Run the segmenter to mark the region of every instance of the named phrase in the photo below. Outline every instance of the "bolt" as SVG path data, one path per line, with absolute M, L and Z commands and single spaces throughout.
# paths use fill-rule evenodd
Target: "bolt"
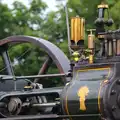
M 120 85 L 120 78 L 117 82 L 118 85 Z
M 112 107 L 112 111 L 114 111 L 116 108 L 117 107 L 113 105 Z
M 67 77 L 72 77 L 72 75 L 73 77 L 72 72 L 69 72 L 67 75 Z
M 113 95 L 117 93 L 115 92 L 117 91 L 113 90 L 111 91 L 111 95 Z

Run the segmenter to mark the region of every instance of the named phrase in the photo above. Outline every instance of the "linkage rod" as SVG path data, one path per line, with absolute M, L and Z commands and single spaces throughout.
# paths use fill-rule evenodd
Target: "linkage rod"
M 36 104 L 31 105 L 31 103 L 23 103 L 22 107 L 30 106 L 35 107 L 44 107 L 42 108 L 47 107 L 55 107 L 55 106 L 60 104 L 60 102 L 55 102 L 51 103 L 48 103 Z
M 16 80 L 21 79 L 27 79 L 38 78 L 42 78 L 55 77 L 68 77 L 69 75 L 69 73 L 65 74 L 64 73 L 62 74 L 52 74 L 42 75 L 38 75 L 24 76 L 15 76 Z M 14 76 L 1 76 L 1 78 L 0 79 L 4 81 L 5 80 L 13 80 L 14 78 Z
M 0 120 L 29 120 L 27 119 L 32 120 L 36 120 L 37 119 L 38 120 L 45 119 L 43 120 L 47 119 L 49 120 L 52 119 L 54 120 L 55 119 L 59 120 L 58 119 L 60 120 L 64 118 L 69 118 L 70 117 L 74 118 L 87 117 L 91 117 L 92 116 L 93 117 L 100 116 L 100 114 L 94 114 L 80 115 L 70 115 L 72 116 L 66 115 L 60 115 L 54 114 L 50 114 L 48 115 L 33 115 L 21 116 L 13 117 L 9 118 L 11 117 L 7 118 L 3 118 Z

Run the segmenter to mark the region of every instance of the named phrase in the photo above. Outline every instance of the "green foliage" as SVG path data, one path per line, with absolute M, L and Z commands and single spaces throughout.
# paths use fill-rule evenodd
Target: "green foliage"
M 41 0 L 31 0 L 28 7 L 22 3 L 17 1 L 13 3 L 13 7 L 11 10 L 6 4 L 0 3 L 0 39 L 2 39 L 9 36 L 16 35 L 26 35 L 40 37 L 50 41 L 51 42 L 55 44 L 64 51 L 64 53 L 68 56 L 69 56 L 68 45 L 67 36 L 67 32 L 66 19 L 65 10 L 63 5 L 57 5 L 58 10 L 56 11 L 49 11 L 46 15 L 45 10 L 49 7 Z M 11 59 L 11 60 L 14 64 L 15 59 L 18 59 L 18 64 L 14 65 L 15 74 L 18 75 L 30 75 L 37 74 L 39 70 L 46 58 L 45 52 L 43 51 L 39 48 L 35 46 L 33 46 L 29 44 L 21 44 L 23 45 L 18 45 L 15 47 L 10 48 L 9 52 Z M 69 21 L 70 23 L 70 18 L 79 15 L 80 17 L 84 17 L 86 21 L 85 25 L 86 29 L 93 28 L 95 28 L 94 23 L 94 22 L 97 17 L 97 5 L 100 4 L 101 0 L 68 0 L 67 6 L 68 8 Z M 120 18 L 119 14 L 120 6 L 120 1 L 118 0 L 106 0 L 110 7 L 110 12 L 112 17 L 115 22 L 115 23 L 111 29 L 118 29 L 120 25 Z M 59 72 L 55 69 L 50 68 L 49 71 L 50 72 L 54 73 Z M 1 57 L 0 60 L 0 68 L 3 68 L 3 62 Z M 29 50 L 30 49 L 25 55 L 20 58 L 19 58 L 25 51 Z M 87 46 L 87 31 L 86 34 L 86 38 L 85 43 Z M 57 80 L 52 80 L 56 83 L 57 83 Z

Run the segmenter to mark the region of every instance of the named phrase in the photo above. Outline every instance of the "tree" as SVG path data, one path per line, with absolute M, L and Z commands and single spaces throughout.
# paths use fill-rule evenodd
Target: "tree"
M 1 26 L 0 33 L 0 39 L 13 35 L 26 35 L 40 37 L 46 39 L 60 47 L 63 52 L 68 56 L 69 56 L 67 38 L 67 32 L 66 19 L 65 10 L 63 5 L 57 5 L 58 10 L 56 11 L 49 11 L 46 16 L 46 13 L 43 12 L 46 10 L 47 6 L 42 0 L 31 0 L 29 5 L 31 6 L 27 7 L 25 5 L 18 1 L 13 3 L 13 9 L 8 8 L 8 6 L 2 3 L 0 3 L 0 28 Z M 12 61 L 14 64 L 14 61 L 19 57 L 18 63 L 20 64 L 15 64 L 14 68 L 17 76 L 18 75 L 24 74 L 26 75 L 37 74 L 41 64 L 41 61 L 44 60 L 44 52 L 42 51 L 41 53 L 43 57 L 36 57 L 40 54 L 41 49 L 38 48 L 29 44 L 25 44 L 23 45 L 19 45 L 15 47 L 12 48 L 9 53 Z M 97 17 L 97 5 L 100 4 L 101 0 L 93 0 L 91 5 L 91 0 L 80 0 L 82 1 L 76 0 L 68 0 L 67 7 L 68 5 L 69 22 L 70 18 L 75 16 L 78 15 L 85 18 L 86 22 L 85 26 L 87 30 L 88 29 L 91 28 L 95 28 L 94 23 Z M 115 22 L 112 29 L 118 29 L 120 25 L 119 26 L 120 16 L 119 18 L 120 1 L 118 0 L 106 0 L 108 3 L 110 7 L 109 9 L 112 17 Z M 22 58 L 19 58 L 23 53 L 29 49 L 33 51 L 32 52 L 28 51 Z M 3 66 L 2 61 L 0 58 L 0 66 Z M 49 69 L 54 73 L 55 72 L 54 68 L 53 70 Z M 87 42 L 87 38 L 85 38 L 86 44 Z M 87 31 L 86 34 L 87 36 Z
M 42 30 L 43 28 L 45 34 L 47 35 L 49 40 L 55 43 L 56 43 L 55 41 L 60 37 L 64 40 L 61 44 L 61 45 L 57 46 L 60 47 L 67 55 L 69 54 L 67 44 L 68 44 L 67 41 L 67 33 L 66 18 L 64 6 L 62 4 L 58 4 L 60 5 L 57 5 L 58 10 L 56 11 L 49 12 L 47 16 L 46 15 L 46 20 L 42 27 Z M 90 0 L 85 0 L 81 1 L 77 0 L 69 0 L 67 4 L 69 17 L 69 21 L 70 23 L 70 18 L 78 15 L 81 17 L 84 17 L 86 19 L 86 23 L 85 25 L 86 29 L 93 28 L 95 28 L 94 23 L 95 20 L 97 16 L 97 6 L 100 2 L 102 0 L 96 0 L 92 2 L 92 5 Z M 87 43 L 87 40 L 86 41 Z M 63 47 L 64 46 L 66 47 Z
M 43 25 L 45 19 L 44 18 L 44 12 L 47 7 L 47 5 L 43 2 L 40 0 L 32 0 L 30 3 L 30 7 L 27 7 L 20 2 L 17 1 L 13 3 L 13 9 L 8 8 L 8 7 L 9 6 L 5 5 L 7 9 L 6 12 L 10 14 L 9 16 L 11 21 L 11 23 L 7 24 L 7 26 L 9 29 L 10 30 L 8 35 L 6 34 L 1 36 L 1 38 L 4 38 L 13 35 L 26 35 L 38 37 L 45 38 L 47 39 L 47 35 L 44 33 L 42 25 Z M 38 47 L 35 46 L 28 43 L 24 43 L 19 45 L 13 46 L 9 49 L 9 55 L 11 60 L 13 64 L 13 68 L 15 73 L 15 75 L 34 75 L 38 74 L 39 70 L 40 69 L 42 64 L 45 60 L 46 59 L 46 55 L 44 51 L 43 51 Z M 53 64 L 53 68 L 48 71 L 50 73 L 57 72 L 54 65 Z M 7 22 L 6 21 L 2 21 L 5 22 L 5 26 Z M 2 68 L 3 66 L 3 64 L 0 65 Z M 0 70 L 1 73 L 4 73 L 2 72 L 4 71 Z M 55 83 L 57 82 L 53 80 L 54 82 L 52 82 L 52 83 L 56 82 Z M 2 4 L 1 4 L 1 5 L 5 6 Z M 1 59 L 0 59 L 1 61 L 3 60 Z M 7 16 L 6 18 L 8 19 Z M 49 83 L 48 85 L 50 85 Z M 51 83 L 51 80 L 50 82 Z
M 115 23 L 114 24 L 113 29 L 119 29 L 120 25 L 120 21 L 119 23 L 120 19 L 119 13 L 120 5 L 120 1 L 118 0 L 111 0 L 110 2 L 109 0 L 110 6 L 110 10 L 111 16 L 113 19 Z
M 26 35 L 39 37 L 43 33 L 39 30 L 41 30 L 41 27 L 40 27 L 44 20 L 42 15 L 41 17 L 41 15 L 43 12 L 47 7 L 47 5 L 43 2 L 40 0 L 32 0 L 30 3 L 30 7 L 26 7 L 25 5 L 20 2 L 17 1 L 13 3 L 13 9 L 8 8 L 8 6 L 2 3 L 0 3 L 0 12 L 1 10 L 0 19 L 0 27 L 1 25 L 0 33 L 0 39 L 2 39 L 9 36 L 16 35 Z M 29 44 L 22 44 L 24 45 L 19 45 L 15 47 L 10 48 L 9 52 L 11 60 L 14 63 L 15 60 L 24 53 L 24 52 L 32 47 L 32 50 L 33 48 L 34 52 L 29 52 L 29 53 L 18 60 L 19 65 L 15 65 L 14 67 L 15 71 L 15 74 L 18 75 L 25 73 L 26 75 L 26 73 L 30 75 L 30 74 L 35 73 L 37 74 L 39 67 L 39 65 L 38 64 L 40 60 L 38 60 L 37 56 L 35 56 L 36 53 L 37 55 L 40 51 L 36 48 L 32 46 Z M 30 61 L 35 62 L 32 64 L 30 64 Z M 24 59 L 22 58 L 26 59 L 26 61 L 22 62 L 23 60 Z M 28 68 L 25 66 L 29 66 Z M 38 66 L 38 67 L 34 67 L 37 66 Z M 24 62 L 24 66 L 23 64 Z M 29 69 L 29 73 L 28 72 Z
M 13 19 L 12 26 L 12 35 L 25 35 L 34 36 L 38 37 L 42 35 L 41 29 L 41 25 L 42 25 L 44 19 L 43 18 L 41 15 L 43 12 L 47 7 L 47 5 L 43 2 L 40 0 L 33 0 L 30 2 L 30 6 L 29 8 L 22 4 L 22 3 L 17 1 L 13 3 L 13 9 L 11 10 L 13 14 L 12 14 Z M 16 75 L 26 75 L 37 74 L 40 68 L 40 65 L 41 59 L 39 60 L 37 55 L 40 53 L 40 49 L 37 48 L 37 47 L 30 44 L 24 44 L 20 45 L 15 46 L 17 47 L 10 48 L 12 49 L 9 53 L 12 61 L 13 63 L 16 59 L 18 63 L 15 65 L 14 66 L 14 70 Z M 20 58 L 19 57 L 27 51 L 28 50 L 29 50 L 25 55 Z

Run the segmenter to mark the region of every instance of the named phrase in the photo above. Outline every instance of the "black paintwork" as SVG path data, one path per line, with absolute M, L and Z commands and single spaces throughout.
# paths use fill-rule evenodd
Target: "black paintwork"
M 81 119 L 90 120 L 97 120 L 102 118 L 114 120 L 120 119 L 119 112 L 120 114 L 120 94 L 119 96 L 120 86 L 119 88 L 120 82 L 119 80 L 120 76 L 119 72 L 120 70 L 120 57 L 118 56 L 116 57 L 108 58 L 96 59 L 94 64 L 81 64 L 80 62 L 76 63 L 73 69 L 73 77 L 71 81 L 63 88 L 56 88 L 58 89 L 53 88 L 40 90 L 24 91 L 22 91 L 27 82 L 23 80 L 17 81 L 17 91 L 13 92 L 10 92 L 14 90 L 14 81 L 10 80 L 11 81 L 5 81 L 2 83 L 1 81 L 0 88 L 0 100 L 3 100 L 3 98 L 11 97 L 17 97 L 15 96 L 23 97 L 23 96 L 27 97 L 43 95 L 47 94 L 49 95 L 57 93 L 59 97 L 61 94 L 61 100 L 60 98 L 61 106 L 59 112 L 62 109 L 61 113 L 67 115 L 70 119 L 77 120 Z M 53 56 L 57 53 L 49 53 L 53 51 L 52 50 L 53 46 L 51 46 L 50 51 L 44 45 L 51 44 L 49 43 L 45 43 L 45 40 L 44 42 L 45 44 L 41 43 L 43 48 L 47 49 L 47 52 L 52 56 L 56 62 L 57 59 L 57 63 L 58 67 L 60 64 L 62 71 L 60 71 L 66 73 L 70 69 L 70 65 L 68 68 L 69 62 L 65 62 L 66 58 L 63 59 L 61 56 Z M 87 86 L 89 90 L 89 94 L 84 98 L 86 98 L 85 102 L 86 108 L 86 111 L 80 110 L 80 105 L 79 96 L 76 94 L 81 86 Z M 3 43 L 0 44 L 1 46 L 4 44 L 16 42 L 16 37 L 10 37 L 10 39 L 5 39 Z M 28 37 L 19 36 L 18 42 L 19 41 L 24 42 L 28 42 Z M 109 72 L 108 70 L 95 70 L 98 68 L 107 68 L 105 67 L 110 67 L 110 74 L 108 78 L 106 76 Z M 43 40 L 39 39 L 33 38 L 29 38 L 30 42 L 33 42 L 34 40 L 35 39 L 35 44 Z M 84 69 L 96 69 L 92 71 L 80 72 L 78 72 L 78 70 L 82 70 Z M 99 110 L 98 96 L 100 93 L 100 108 Z M 104 84 L 105 79 L 109 81 L 105 83 Z M 104 83 L 102 86 L 100 83 Z M 100 89 L 101 86 L 101 91 Z
M 70 68 L 69 61 L 68 59 L 62 51 L 57 47 L 53 44 L 46 40 L 44 40 L 40 38 L 33 37 L 27 36 L 10 36 L 12 37 L 5 38 L 5 39 L 0 41 L 0 45 L 1 53 L 7 50 L 7 47 L 3 47 L 6 46 L 15 45 L 17 43 L 24 43 L 26 42 L 34 44 L 37 46 L 38 46 L 44 50 L 49 56 L 55 64 L 57 67 L 60 73 L 63 74 L 68 72 Z M 16 81 L 16 90 L 14 89 L 15 87 L 14 80 L 10 79 L 11 80 L 3 80 L 1 77 L 0 84 L 0 102 L 5 100 L 2 99 L 13 97 L 20 97 L 24 98 L 36 96 L 38 95 L 38 97 L 41 93 L 42 91 L 42 95 L 48 94 L 52 97 L 51 93 L 53 94 L 55 93 L 53 92 L 58 93 L 58 89 L 53 88 L 46 90 L 48 89 L 43 90 L 45 89 L 41 90 L 39 89 L 35 91 L 24 91 L 24 86 L 28 85 L 28 81 L 27 83 L 25 79 L 23 79 Z M 7 58 L 6 56 L 4 57 L 6 61 L 5 62 L 7 67 L 10 63 L 6 60 L 8 60 L 8 56 Z M 65 84 L 67 80 L 70 80 L 65 77 L 62 77 L 64 81 Z M 10 76 L 11 74 L 9 67 L 7 72 Z M 49 79 L 51 79 L 50 77 Z M 4 116 L 3 114 L 2 116 Z M 42 81 L 41 82 L 42 84 Z
M 78 63 L 75 65 L 73 74 L 73 78 L 71 82 L 67 85 L 65 87 L 63 91 L 63 93 L 61 97 L 62 106 L 64 113 L 64 114 L 71 115 L 83 115 L 94 114 L 98 114 L 98 115 L 97 119 L 95 116 L 95 120 L 100 119 L 99 114 L 101 114 L 101 117 L 113 120 L 114 119 L 120 119 L 120 97 L 119 93 L 120 89 L 120 72 L 119 74 L 120 68 L 120 64 L 119 62 L 115 62 L 111 60 L 110 61 L 112 62 L 104 62 L 102 63 L 98 62 L 94 64 L 91 64 L 81 65 Z M 77 94 L 78 91 L 80 87 L 85 86 L 86 86 L 90 89 L 89 90 L 88 96 L 87 96 L 85 101 L 86 109 L 85 111 L 80 110 L 80 105 L 79 98 Z M 104 68 L 106 67 L 110 67 L 110 75 L 108 70 L 96 70 L 83 72 L 79 72 L 77 73 L 78 70 L 87 69 L 85 70 L 89 69 Z M 100 108 L 99 110 L 98 103 L 98 95 L 100 95 Z M 74 120 L 78 120 L 80 118 L 75 118 L 77 119 L 70 117 Z M 89 117 L 89 120 L 92 119 L 94 119 L 94 115 L 93 117 Z M 105 75 L 106 75 L 109 74 L 109 75 L 108 79 Z M 67 105 L 67 107 L 68 111 L 66 111 L 66 103 Z M 108 80 L 108 82 L 103 82 L 106 80 Z M 111 92 L 113 92 L 113 95 L 111 95 Z M 66 95 L 67 97 L 67 103 L 66 101 Z M 104 74 L 103 75 L 103 76 L 100 75 Z M 85 118 L 88 119 L 88 117 Z M 77 75 L 78 73 L 78 77 Z

